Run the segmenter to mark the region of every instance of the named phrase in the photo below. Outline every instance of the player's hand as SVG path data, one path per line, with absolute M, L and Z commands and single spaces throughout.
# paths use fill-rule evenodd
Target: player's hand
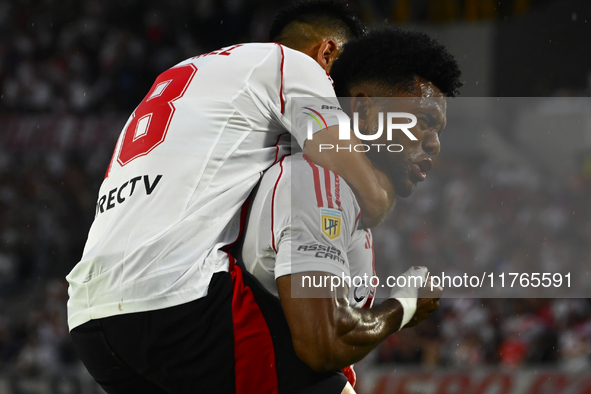
M 399 330 L 406 326 L 416 314 L 418 303 L 419 291 L 427 279 L 428 269 L 422 266 L 413 266 L 400 276 L 406 279 L 402 281 L 403 287 L 394 287 L 391 292 L 390 297 L 397 300 L 402 305 L 403 313 Z M 400 278 L 398 278 L 397 283 L 401 283 Z
M 432 286 L 432 279 L 430 276 L 425 286 L 420 288 L 418 292 L 418 295 L 416 311 L 413 317 L 405 326 L 405 328 L 415 326 L 432 314 L 439 306 L 439 300 L 443 291 L 442 287 L 438 286 Z

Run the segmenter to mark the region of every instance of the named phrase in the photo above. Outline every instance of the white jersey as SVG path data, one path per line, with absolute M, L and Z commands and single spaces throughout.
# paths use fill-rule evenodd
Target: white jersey
M 244 241 L 242 256 L 246 269 L 256 277 L 267 290 L 277 296 L 276 279 L 281 276 L 312 271 L 324 272 L 343 278 L 349 277 L 353 282 L 349 289 L 349 302 L 356 307 L 370 307 L 375 296 L 375 288 L 371 286 L 371 277 L 375 275 L 372 231 L 357 228 L 361 212 L 353 192 L 344 180 L 335 173 L 313 164 L 305 155 L 299 153 L 284 158 L 265 173 L 252 204 Z
M 225 48 L 184 61 L 160 75 L 146 96 L 128 120 L 120 136 L 97 200 L 96 213 L 81 260 L 66 278 L 69 282 L 68 321 L 71 329 L 90 320 L 119 314 L 152 310 L 178 305 L 205 296 L 212 274 L 229 268 L 228 255 L 220 249 L 238 238 L 241 207 L 264 171 L 283 157 L 290 149 L 290 131 L 301 147 L 307 138 L 306 118 L 292 120 L 292 97 L 335 97 L 332 82 L 323 69 L 309 56 L 274 43 L 253 43 Z

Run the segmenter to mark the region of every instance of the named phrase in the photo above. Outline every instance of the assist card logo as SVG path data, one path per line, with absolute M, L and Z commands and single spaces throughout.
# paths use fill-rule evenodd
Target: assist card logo
M 326 235 L 331 239 L 334 239 L 340 236 L 341 230 L 341 221 L 342 223 L 341 213 L 339 210 L 329 209 L 321 209 L 321 226 L 322 232 Z

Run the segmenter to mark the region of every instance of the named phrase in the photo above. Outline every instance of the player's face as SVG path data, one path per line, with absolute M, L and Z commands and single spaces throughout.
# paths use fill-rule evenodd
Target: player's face
M 425 180 L 428 172 L 432 167 L 432 157 L 438 154 L 440 150 L 440 144 L 439 135 L 447 123 L 445 97 L 439 89 L 431 83 L 417 78 L 415 82 L 413 92 L 396 94 L 391 99 L 385 100 L 383 105 L 378 105 L 378 109 L 370 112 L 370 117 L 375 117 L 374 121 L 369 119 L 368 125 L 372 125 L 376 129 L 370 133 L 376 132 L 378 127 L 378 121 L 377 117 L 380 111 L 384 114 L 384 131 L 381 138 L 374 142 L 388 145 L 397 144 L 402 146 L 402 152 L 391 152 L 381 149 L 379 153 L 375 150 L 367 153 L 376 166 L 386 173 L 391 180 L 397 194 L 402 197 L 406 197 L 410 195 L 418 182 Z M 387 112 L 402 112 L 411 113 L 417 117 L 417 125 L 409 130 L 417 139 L 412 141 L 402 130 L 393 130 L 391 141 L 387 140 L 385 116 Z M 394 118 L 394 123 L 402 123 L 410 121 L 404 118 L 398 119 Z

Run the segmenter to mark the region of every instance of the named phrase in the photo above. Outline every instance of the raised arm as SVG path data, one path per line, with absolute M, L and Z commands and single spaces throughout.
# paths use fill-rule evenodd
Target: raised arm
M 379 225 L 393 209 L 396 201 L 393 187 L 386 175 L 375 167 L 363 152 L 331 149 L 320 150 L 320 144 L 330 144 L 336 147 L 339 143 L 338 134 L 338 126 L 335 125 L 317 132 L 312 139 L 306 140 L 304 147 L 304 153 L 315 163 L 338 174 L 345 179 L 353 191 L 362 210 L 361 221 L 365 227 L 373 227 Z M 352 146 L 362 142 L 352 133 L 351 140 L 346 142 Z
M 301 287 L 303 276 L 325 277 L 326 273 L 310 272 L 283 276 L 277 279 L 277 286 L 283 309 L 291 331 L 295 351 L 299 358 L 314 370 L 321 371 L 341 369 L 358 361 L 364 357 L 389 335 L 399 330 L 401 325 L 406 328 L 417 324 L 431 314 L 438 306 L 439 290 L 425 297 L 417 299 L 419 289 L 411 286 L 395 290 L 387 301 L 370 309 L 362 309 L 351 307 L 346 298 L 346 288 L 339 288 L 331 292 L 329 287 L 309 289 Z M 412 268 L 404 274 L 417 272 Z M 297 298 L 303 296 L 313 298 Z
M 263 82 L 251 85 L 251 90 L 261 86 L 266 88 L 252 96 L 255 101 L 263 97 L 267 97 L 269 91 L 273 91 L 265 105 L 270 109 L 274 117 L 285 129 L 291 133 L 311 161 L 327 169 L 335 172 L 345 179 L 354 192 L 362 211 L 362 222 L 365 227 L 372 227 L 381 223 L 393 208 L 395 200 L 393 187 L 385 175 L 374 167 L 364 153 L 344 150 L 320 150 L 320 144 L 344 145 L 344 141 L 339 141 L 337 116 L 334 112 L 340 105 L 326 72 L 310 56 L 284 47 L 276 46 L 283 61 L 283 71 L 279 75 L 282 85 L 269 76 L 277 69 L 277 64 L 273 62 L 259 68 L 252 78 Z M 351 139 L 346 144 L 356 145 L 362 142 L 352 133 Z M 308 139 L 308 124 L 310 120 L 314 128 L 313 138 Z M 316 121 L 311 121 L 313 115 Z M 317 121 L 320 128 L 316 127 Z

